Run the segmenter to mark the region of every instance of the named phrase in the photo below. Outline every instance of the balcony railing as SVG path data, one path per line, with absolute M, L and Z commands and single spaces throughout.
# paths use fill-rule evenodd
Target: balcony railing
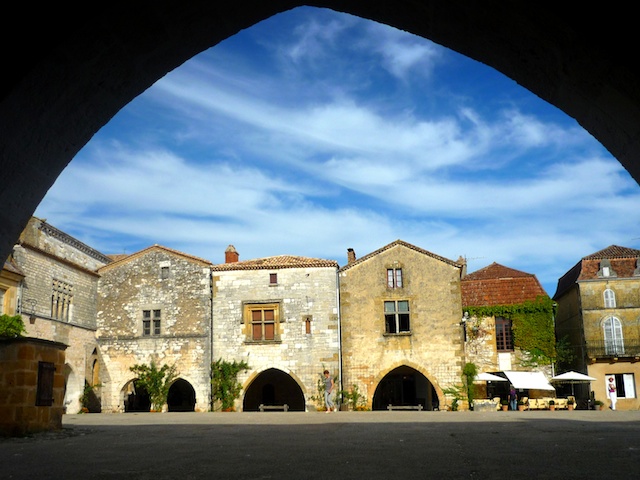
M 632 342 L 622 342 L 614 344 L 601 341 L 588 341 L 586 347 L 587 356 L 590 358 L 631 358 L 640 357 L 640 342 L 636 341 Z

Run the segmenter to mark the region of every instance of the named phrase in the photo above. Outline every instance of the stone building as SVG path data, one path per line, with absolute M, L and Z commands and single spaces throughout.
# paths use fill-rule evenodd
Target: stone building
M 460 384 L 462 370 L 463 344 L 461 324 L 461 303 L 460 280 L 463 265 L 399 240 L 357 259 L 352 249 L 348 249 L 348 264 L 339 269 L 343 387 L 346 391 L 355 389 L 365 397 L 367 406 L 375 410 L 387 409 L 389 405 L 410 407 L 420 405 L 426 410 L 443 407 L 451 400 L 443 391 Z
M 575 385 L 581 396 L 589 395 L 588 388 L 590 387 L 596 399 L 608 404 L 606 386 L 609 378 L 614 378 L 617 389 L 617 409 L 634 410 L 640 408 L 637 392 L 636 379 L 640 374 L 640 250 L 612 245 L 604 249 L 584 257 L 559 280 L 556 292 L 553 298 L 557 304 L 556 323 L 556 334 L 559 339 L 567 337 L 575 357 L 566 367 L 584 373 L 596 379 L 589 385 Z
M 4 264 L 4 266 L 0 272 L 0 315 L 5 314 L 11 316 L 16 315 L 18 309 L 19 289 L 25 276 L 20 268 L 16 265 L 14 260 L 10 257 Z
M 465 362 L 470 362 L 475 364 L 479 372 L 506 372 L 505 376 L 513 383 L 517 383 L 516 388 L 533 397 L 547 395 L 553 388 L 548 382 L 540 383 L 540 375 L 512 375 L 511 372 L 526 372 L 541 371 L 547 375 L 552 374 L 550 365 L 540 365 L 532 367 L 529 355 L 514 345 L 513 320 L 508 314 L 479 316 L 469 314 L 469 310 L 476 307 L 514 306 L 549 298 L 535 275 L 507 267 L 494 262 L 488 266 L 464 276 L 461 283 L 463 318 L 465 341 Z M 507 398 L 509 382 L 497 382 L 486 392 L 486 384 L 479 384 L 478 397 L 495 395 Z M 553 314 L 549 312 L 549 325 Z
M 261 405 L 279 408 L 286 404 L 289 410 L 298 411 L 314 410 L 324 403 L 319 398 L 318 381 L 325 367 L 339 378 L 339 322 L 337 276 L 338 265 L 336 261 L 287 255 L 240 261 L 238 253 L 231 244 L 225 252 L 225 263 L 212 266 L 213 284 L 213 322 L 212 341 L 214 358 L 226 361 L 246 361 L 250 368 L 238 376 L 244 388 L 235 409 L 246 411 L 258 411 Z
M 173 383 L 169 392 L 168 407 L 170 411 L 190 410 L 208 411 L 210 402 L 211 324 L 212 320 L 211 299 L 211 262 L 157 245 L 155 245 L 99 268 L 100 283 L 97 301 L 97 338 L 100 374 L 102 410 L 114 412 L 149 410 L 149 396 L 135 384 L 136 376 L 129 368 L 136 364 L 175 365 L 179 379 Z
M 67 412 L 76 414 L 80 409 L 80 399 L 86 383 L 93 384 L 93 369 L 96 358 L 96 296 L 99 277 L 95 270 L 111 261 L 108 257 L 52 226 L 42 219 L 32 217 L 23 231 L 12 253 L 13 260 L 24 276 L 18 291 L 18 313 L 23 315 L 28 337 L 52 341 L 66 345 L 65 384 L 64 406 Z

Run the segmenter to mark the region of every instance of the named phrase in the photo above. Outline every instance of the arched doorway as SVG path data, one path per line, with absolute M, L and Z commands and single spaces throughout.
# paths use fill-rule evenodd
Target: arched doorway
M 195 409 L 196 397 L 195 390 L 189 382 L 183 379 L 177 379 L 171 386 L 169 390 L 167 399 L 168 411 L 173 412 L 193 412 Z
M 387 410 L 388 405 L 401 406 L 411 406 L 422 405 L 424 411 L 437 410 L 439 406 L 437 394 L 431 382 L 422 374 L 413 368 L 406 366 L 401 366 L 388 373 L 379 383 L 374 394 L 372 402 L 372 410 Z
M 289 411 L 305 411 L 305 402 L 304 395 L 301 388 L 291 376 L 280 370 L 272 368 L 262 372 L 258 375 L 247 389 L 244 397 L 243 406 L 243 411 L 259 411 L 260 405 L 272 406 L 277 405 L 288 405 Z
M 124 399 L 124 412 L 150 412 L 150 398 L 145 388 L 138 384 L 137 380 L 132 380 L 126 384 L 122 391 Z

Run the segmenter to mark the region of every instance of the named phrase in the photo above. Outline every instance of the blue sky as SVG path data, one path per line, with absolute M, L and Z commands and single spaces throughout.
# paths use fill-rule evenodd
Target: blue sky
M 640 188 L 618 162 L 574 120 L 494 70 L 429 41 L 386 26 L 327 10 L 303 7 L 272 17 L 201 53 L 166 76 L 120 111 L 76 156 L 45 197 L 34 214 L 104 253 L 133 253 L 156 243 L 222 264 L 226 247 L 233 243 L 243 260 L 285 254 L 334 259 L 344 266 L 348 247 L 361 257 L 399 238 L 453 261 L 466 256 L 470 273 L 495 262 L 536 275 L 550 296 L 554 294 L 558 278 L 584 256 L 613 244 L 640 249 Z

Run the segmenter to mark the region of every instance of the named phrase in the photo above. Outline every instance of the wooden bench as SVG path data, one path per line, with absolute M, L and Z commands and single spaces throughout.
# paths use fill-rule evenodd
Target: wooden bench
M 287 412 L 289 408 L 287 404 L 281 405 L 268 405 L 260 404 L 259 407 L 260 412 L 269 411 L 282 411 Z
M 419 411 L 423 410 L 423 406 L 421 404 L 417 405 L 395 405 L 389 404 L 387 408 L 389 411 L 396 410 L 415 410 Z

